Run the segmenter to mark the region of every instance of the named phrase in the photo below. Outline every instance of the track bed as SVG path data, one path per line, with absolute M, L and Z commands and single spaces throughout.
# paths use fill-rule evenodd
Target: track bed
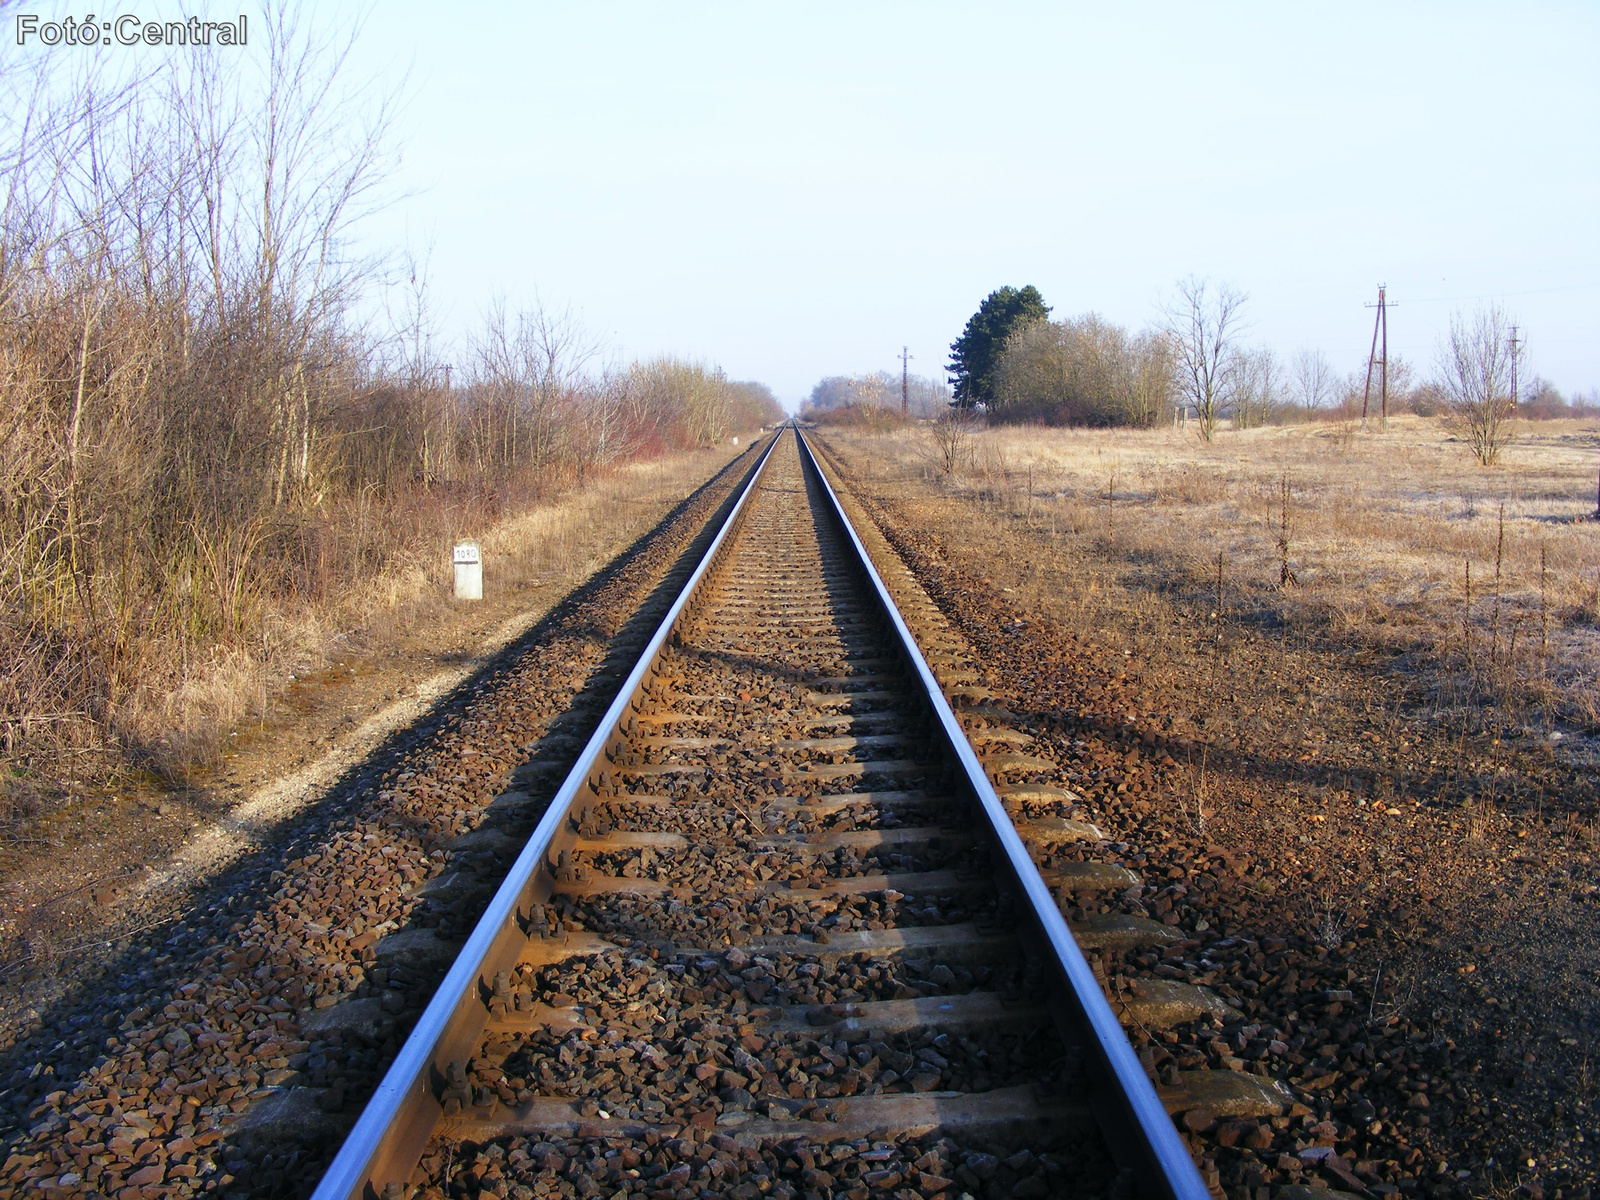
M 905 630 L 808 453 L 786 432 L 577 767 L 537 826 L 517 791 L 496 802 L 505 816 L 477 836 L 520 855 L 318 1195 L 691 1197 L 708 1193 L 776 1197 L 1205 1195 L 1203 1188 L 1065 927 L 1050 883 L 1069 896 L 1137 883 L 1126 870 L 1079 860 L 1040 878 L 1029 859 L 1097 838 L 1098 830 L 1065 817 L 1039 817 L 1014 829 L 986 775 L 1025 763 L 1028 739 L 980 704 L 965 710 L 969 742 Z M 423 945 L 390 941 L 370 976 L 379 989 L 401 979 Z M 1080 942 L 1125 945 L 1168 935 L 1127 924 L 1078 930 Z

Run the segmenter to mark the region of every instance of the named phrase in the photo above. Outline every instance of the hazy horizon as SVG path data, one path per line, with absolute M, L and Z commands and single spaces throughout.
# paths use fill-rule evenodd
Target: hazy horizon
M 1426 377 L 1452 309 L 1499 301 L 1527 336 L 1527 366 L 1569 393 L 1600 387 L 1600 76 L 1600 9 L 1582 4 L 1342 6 L 1336 11 L 1261 5 L 1155 5 L 1109 12 L 1087 6 L 811 5 L 802 11 L 724 6 L 498 4 L 450 14 L 406 0 L 382 0 L 369 8 L 349 69 L 389 87 L 410 71 L 396 134 L 402 162 L 390 185 L 407 196 L 363 227 L 370 244 L 430 246 L 434 298 L 448 338 L 474 326 L 492 297 L 571 309 L 623 357 L 673 353 L 719 363 L 731 378 L 766 381 L 792 410 L 822 376 L 892 370 L 908 345 L 915 373 L 942 379 L 950 343 L 986 293 L 1004 284 L 1038 286 L 1059 317 L 1092 311 L 1135 329 L 1155 321 L 1178 279 L 1193 273 L 1249 292 L 1250 341 L 1281 352 L 1320 348 L 1342 373 L 1365 365 L 1377 285 L 1390 287 L 1389 348 Z

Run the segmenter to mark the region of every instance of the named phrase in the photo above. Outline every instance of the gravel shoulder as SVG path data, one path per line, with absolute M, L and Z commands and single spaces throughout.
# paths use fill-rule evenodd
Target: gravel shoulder
M 1595 1175 L 1593 1040 L 1599 1027 L 1600 891 L 1594 844 L 1595 774 L 1581 734 L 1562 747 L 1496 723 L 1492 710 L 1467 719 L 1430 707 L 1425 672 L 1367 646 L 1300 628 L 1289 633 L 1257 613 L 1214 616 L 1215 601 L 1185 567 L 1142 556 L 1133 572 L 1113 537 L 1052 531 L 948 489 L 933 472 L 890 467 L 866 437 L 827 441 L 864 509 L 967 642 L 989 689 L 1062 765 L 1038 781 L 1067 786 L 1152 885 L 1136 896 L 1083 898 L 1083 911 L 1148 913 L 1185 934 L 1172 953 L 1103 958 L 1107 992 L 1127 1000 L 1149 979 L 1178 979 L 1216 988 L 1247 1020 L 1132 1035 L 1161 1081 L 1200 1066 L 1272 1076 L 1294 1090 L 1296 1107 L 1271 1121 L 1232 1121 L 1199 1107 L 1182 1118 L 1198 1159 L 1213 1161 L 1230 1196 L 1304 1183 L 1372 1194 L 1587 1197 Z M 1126 611 L 1138 641 L 1114 626 L 1080 628 L 1074 596 L 1098 588 L 1101 610 Z

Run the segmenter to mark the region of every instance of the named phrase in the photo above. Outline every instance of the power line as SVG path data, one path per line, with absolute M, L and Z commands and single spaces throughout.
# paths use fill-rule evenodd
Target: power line
M 1475 295 L 1465 295 L 1413 298 L 1407 303 L 1444 303 L 1475 300 L 1489 300 L 1522 296 L 1549 294 L 1577 291 L 1600 287 L 1600 280 L 1580 284 L 1549 288 L 1535 289 L 1516 292 L 1498 292 Z

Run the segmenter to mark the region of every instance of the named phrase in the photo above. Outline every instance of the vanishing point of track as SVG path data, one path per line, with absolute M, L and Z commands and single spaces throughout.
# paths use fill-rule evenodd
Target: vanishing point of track
M 931 645 L 921 650 L 808 445 L 787 429 L 774 438 L 687 585 L 633 669 L 322 1180 L 318 1200 L 470 1194 L 690 1200 L 711 1190 L 740 1200 L 973 1194 L 1205 1197 L 1208 1191 L 1080 948 L 1164 934 L 1129 926 L 1069 929 L 1053 889 L 1081 892 L 1136 884 L 1123 868 L 1088 861 L 1040 875 L 1029 849 L 1098 838 L 1095 828 L 1058 815 L 1014 822 L 1007 812 L 1051 789 L 992 783 L 1027 762 L 1028 741 Z

